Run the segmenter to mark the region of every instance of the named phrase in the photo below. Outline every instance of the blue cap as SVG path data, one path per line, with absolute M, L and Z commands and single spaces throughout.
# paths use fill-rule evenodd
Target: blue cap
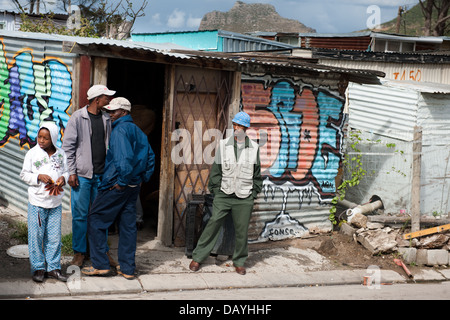
M 243 112 L 238 112 L 233 119 L 232 122 L 243 126 L 248 128 L 249 126 L 250 128 L 250 117 L 247 113 Z

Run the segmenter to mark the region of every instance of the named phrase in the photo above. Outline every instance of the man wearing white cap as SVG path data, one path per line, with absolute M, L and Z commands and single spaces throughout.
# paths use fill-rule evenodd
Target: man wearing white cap
M 97 190 L 103 173 L 107 147 L 111 131 L 111 122 L 107 113 L 101 109 L 110 102 L 110 97 L 114 95 L 115 91 L 109 90 L 105 85 L 94 85 L 87 91 L 87 97 L 89 101 L 88 105 L 74 112 L 70 118 L 64 133 L 62 149 L 66 152 L 70 176 L 67 183 L 72 187 L 71 194 L 72 228 L 73 236 L 72 245 L 74 253 L 74 257 L 71 264 L 81 267 L 87 254 L 87 218 L 90 206 L 97 194 Z
M 81 269 L 83 274 L 91 276 L 105 276 L 110 274 L 110 264 L 108 260 L 107 231 L 117 218 L 119 222 L 119 233 L 118 256 L 120 267 L 119 273 L 127 279 L 134 279 L 135 269 L 135 257 L 137 233 L 136 218 L 136 204 L 141 184 L 148 181 L 153 173 L 155 162 L 155 156 L 146 136 L 138 126 L 134 124 L 130 114 L 131 104 L 127 99 L 119 97 L 111 100 L 110 104 L 104 107 L 109 114 L 112 122 L 112 130 L 108 152 L 106 156 L 105 171 L 99 189 L 97 197 L 92 205 L 88 218 L 88 226 L 89 230 L 91 267 Z

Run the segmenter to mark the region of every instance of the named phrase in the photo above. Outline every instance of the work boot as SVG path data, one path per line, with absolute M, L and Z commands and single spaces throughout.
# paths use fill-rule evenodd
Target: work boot
M 73 265 L 77 266 L 81 268 L 84 262 L 85 256 L 81 253 L 75 253 L 73 258 L 71 262 L 71 265 Z

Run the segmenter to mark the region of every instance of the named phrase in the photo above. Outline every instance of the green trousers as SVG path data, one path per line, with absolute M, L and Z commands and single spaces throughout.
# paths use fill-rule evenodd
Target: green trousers
M 193 252 L 193 260 L 199 263 L 203 262 L 209 256 L 217 241 L 220 229 L 222 226 L 227 215 L 231 212 L 235 231 L 235 247 L 232 260 L 236 267 L 242 267 L 248 256 L 248 229 L 253 207 L 254 200 L 252 196 L 244 199 L 238 198 L 234 195 L 227 195 L 220 191 L 214 196 L 212 215 L 207 224 L 199 239 L 196 247 Z

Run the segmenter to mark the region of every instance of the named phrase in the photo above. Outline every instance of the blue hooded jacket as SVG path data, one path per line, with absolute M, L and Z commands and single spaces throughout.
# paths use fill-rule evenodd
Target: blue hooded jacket
M 112 130 L 105 162 L 105 169 L 99 190 L 103 190 L 108 189 L 117 184 L 122 187 L 130 185 L 138 185 L 143 182 L 147 182 L 150 178 L 154 171 L 155 161 L 155 156 L 146 136 L 133 122 L 131 115 L 127 115 L 115 120 L 112 124 Z

